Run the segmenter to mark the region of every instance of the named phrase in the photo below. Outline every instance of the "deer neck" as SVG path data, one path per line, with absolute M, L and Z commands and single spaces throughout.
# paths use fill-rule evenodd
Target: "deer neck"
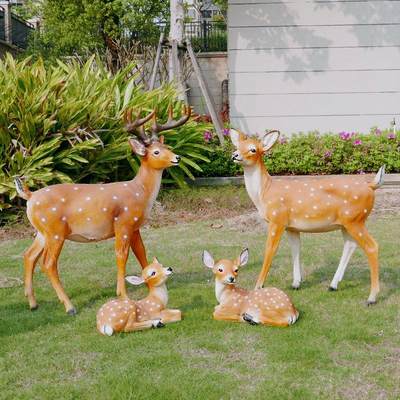
M 151 287 L 149 291 L 149 297 L 157 298 L 156 299 L 164 308 L 167 306 L 168 300 L 168 293 L 167 288 L 165 283 L 161 285 L 156 287 Z
M 249 166 L 244 166 L 244 177 L 246 189 L 251 199 L 255 205 L 259 213 L 263 213 L 265 207 L 262 200 L 263 194 L 269 187 L 272 181 L 271 177 L 268 173 L 266 169 L 262 159 L 260 159 L 256 164 Z
M 163 170 L 156 169 L 152 168 L 143 160 L 142 163 L 136 176 L 132 182 L 139 184 L 143 189 L 148 200 L 148 201 L 145 213 L 146 218 L 150 212 L 159 192 L 161 184 Z
M 237 290 L 236 286 L 234 285 L 229 285 L 219 282 L 221 281 L 216 280 L 215 283 L 215 292 L 217 301 L 221 304 L 228 300 L 230 296 L 230 295 L 234 294 Z

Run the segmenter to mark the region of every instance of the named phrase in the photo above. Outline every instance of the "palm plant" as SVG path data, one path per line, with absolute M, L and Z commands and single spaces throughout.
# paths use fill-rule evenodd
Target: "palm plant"
M 68 63 L 58 61 L 57 66 L 46 66 L 41 58 L 34 62 L 28 58 L 18 62 L 9 55 L 0 64 L 0 209 L 9 207 L 16 194 L 13 182 L 14 176 L 23 176 L 27 185 L 33 188 L 59 182 L 92 182 L 112 180 L 119 176 L 131 176 L 138 167 L 138 161 L 127 148 L 127 133 L 123 130 L 122 118 L 124 111 L 131 106 L 146 112 L 156 107 L 159 118 L 166 118 L 168 106 L 172 102 L 175 112 L 180 112 L 181 103 L 177 101 L 174 86 L 168 85 L 152 91 L 144 91 L 141 86 L 135 84 L 135 75 L 130 76 L 134 66 L 130 65 L 112 76 L 98 58 L 92 57 L 82 65 L 75 61 Z M 166 141 L 176 153 L 182 156 L 182 162 L 179 169 L 170 169 L 166 180 L 185 185 L 185 176 L 193 177 L 191 169 L 201 170 L 196 161 L 207 161 L 207 148 L 203 144 L 202 132 L 208 127 L 192 121 L 175 131 L 166 132 Z

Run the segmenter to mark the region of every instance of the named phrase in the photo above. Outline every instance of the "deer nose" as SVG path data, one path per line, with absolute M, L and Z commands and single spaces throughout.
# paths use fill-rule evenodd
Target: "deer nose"
M 232 157 L 232 160 L 236 160 L 238 156 L 238 153 L 235 151 L 232 155 L 231 159 Z
M 170 266 L 169 268 L 168 266 L 167 271 L 172 272 L 173 270 Z
M 176 155 L 176 161 L 179 162 L 181 158 L 179 155 Z
M 228 281 L 232 283 L 235 281 L 235 278 L 232 276 L 228 278 Z

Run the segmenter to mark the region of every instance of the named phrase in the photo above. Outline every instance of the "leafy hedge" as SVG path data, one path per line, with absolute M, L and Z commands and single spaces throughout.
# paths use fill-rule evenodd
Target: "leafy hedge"
M 67 64 L 59 61 L 56 66 L 48 66 L 40 59 L 34 62 L 28 58 L 19 62 L 9 56 L 0 63 L 0 210 L 9 207 L 16 195 L 13 180 L 14 176 L 23 176 L 27 185 L 33 189 L 59 182 L 92 182 L 131 179 L 138 167 L 138 161 L 128 148 L 127 139 L 128 135 L 123 128 L 122 117 L 126 108 L 133 107 L 148 112 L 156 106 L 159 119 L 166 120 L 168 104 L 172 103 L 177 114 L 182 106 L 176 99 L 174 87 L 168 86 L 146 92 L 135 84 L 135 76 L 131 76 L 132 64 L 115 75 L 110 75 L 99 60 L 93 57 L 83 65 L 73 62 Z M 175 131 L 165 132 L 166 142 L 181 158 L 180 168 L 172 168 L 168 170 L 167 180 L 183 185 L 185 175 L 192 177 L 192 170 L 201 171 L 197 161 L 207 162 L 208 149 L 203 140 L 203 131 L 208 126 L 191 121 Z
M 400 132 L 394 133 L 388 130 L 382 131 L 374 127 L 368 134 L 344 132 L 337 134 L 321 134 L 314 132 L 297 134 L 289 138 L 281 137 L 279 143 L 274 146 L 269 155 L 265 157 L 265 163 L 270 173 L 278 175 L 291 174 L 305 175 L 310 174 L 345 174 L 375 172 L 385 163 L 387 172 L 400 172 Z M 196 176 L 234 176 L 242 173 L 242 169 L 231 161 L 233 147 L 231 143 L 227 143 L 223 148 L 219 147 L 217 140 L 210 131 L 205 131 L 204 140 L 213 151 L 210 156 L 211 162 L 207 164 L 201 164 L 202 172 Z

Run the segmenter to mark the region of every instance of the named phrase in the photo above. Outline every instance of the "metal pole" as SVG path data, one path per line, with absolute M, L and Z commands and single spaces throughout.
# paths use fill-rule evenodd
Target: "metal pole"
M 164 29 L 162 26 L 162 28 L 159 41 L 155 60 L 152 73 L 150 82 L 149 86 L 149 90 L 153 90 L 155 85 L 155 82 L 157 74 L 158 66 L 160 61 L 162 49 L 162 45 L 164 40 Z

